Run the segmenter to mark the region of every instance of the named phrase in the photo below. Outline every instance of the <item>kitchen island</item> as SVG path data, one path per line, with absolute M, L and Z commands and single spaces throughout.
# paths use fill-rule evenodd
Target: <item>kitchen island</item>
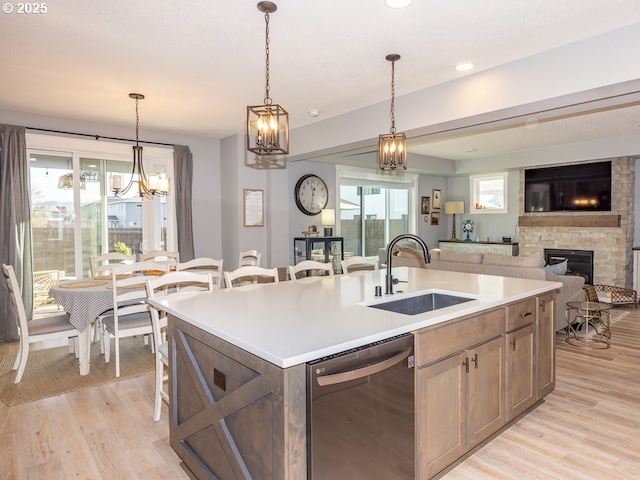
M 416 478 L 432 478 L 541 401 L 554 387 L 553 307 L 554 293 L 561 283 L 400 267 L 394 269 L 394 276 L 400 280 L 394 296 L 375 297 L 375 287 L 384 285 L 384 271 L 310 278 L 273 285 L 256 285 L 204 293 L 187 292 L 151 302 L 170 313 L 170 383 L 172 402 L 170 410 L 171 446 L 178 452 L 190 474 L 197 478 L 248 478 L 307 479 L 306 424 L 306 362 L 402 334 L 415 334 L 416 424 Z M 432 291 L 467 297 L 470 301 L 433 311 L 412 315 L 391 312 L 369 306 L 425 292 Z M 472 369 L 468 379 L 451 384 L 470 355 L 472 359 L 492 347 L 499 366 L 483 377 Z M 455 432 L 442 422 L 443 412 L 434 411 L 434 395 L 447 396 L 445 404 L 465 408 Z M 487 390 L 488 380 L 494 383 L 495 391 Z M 468 398 L 478 401 L 470 406 Z

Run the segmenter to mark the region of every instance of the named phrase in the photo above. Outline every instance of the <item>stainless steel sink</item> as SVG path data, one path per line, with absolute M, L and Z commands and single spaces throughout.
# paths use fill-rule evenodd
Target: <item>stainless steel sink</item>
M 368 303 L 366 306 L 407 315 L 414 315 L 444 308 L 470 301 L 475 300 L 476 298 L 453 295 L 434 292 L 418 295 L 395 300 Z

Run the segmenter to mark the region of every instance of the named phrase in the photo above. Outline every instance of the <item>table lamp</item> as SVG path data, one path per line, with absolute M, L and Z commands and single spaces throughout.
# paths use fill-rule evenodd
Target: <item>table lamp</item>
M 335 225 L 335 209 L 323 209 L 321 212 L 321 223 L 325 226 L 324 231 L 324 236 L 329 237 L 333 235 L 333 231 L 332 226 Z
M 449 241 L 458 241 L 456 234 L 456 214 L 464 214 L 464 201 L 451 201 L 449 202 L 445 202 L 444 207 L 445 214 L 453 214 L 452 231 L 452 235 Z

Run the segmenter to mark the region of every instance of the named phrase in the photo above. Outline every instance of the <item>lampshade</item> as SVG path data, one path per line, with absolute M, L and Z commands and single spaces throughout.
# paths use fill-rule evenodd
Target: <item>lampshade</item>
M 333 235 L 333 231 L 332 227 L 335 223 L 335 209 L 323 209 L 321 212 L 321 224 L 325 225 L 324 232 L 324 237 L 329 237 Z
M 322 224 L 327 226 L 331 226 L 335 225 L 335 209 L 323 209 L 321 212 L 321 222 Z
M 444 206 L 445 214 L 460 214 L 464 213 L 464 202 L 462 201 L 452 201 L 448 202 L 445 202 Z

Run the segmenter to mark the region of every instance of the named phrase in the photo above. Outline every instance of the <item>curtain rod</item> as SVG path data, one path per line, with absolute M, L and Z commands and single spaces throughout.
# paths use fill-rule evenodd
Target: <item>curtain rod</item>
M 104 139 L 105 140 L 113 140 L 132 143 L 136 141 L 135 139 L 130 139 L 114 137 L 104 136 L 95 134 L 91 134 L 71 132 L 58 130 L 48 129 L 33 127 L 24 127 L 28 130 L 31 130 L 44 132 L 61 134 L 70 135 L 93 138 L 96 140 Z M 145 144 L 152 145 L 169 146 L 174 147 L 174 144 L 165 143 L 139 140 L 139 143 L 143 143 Z

